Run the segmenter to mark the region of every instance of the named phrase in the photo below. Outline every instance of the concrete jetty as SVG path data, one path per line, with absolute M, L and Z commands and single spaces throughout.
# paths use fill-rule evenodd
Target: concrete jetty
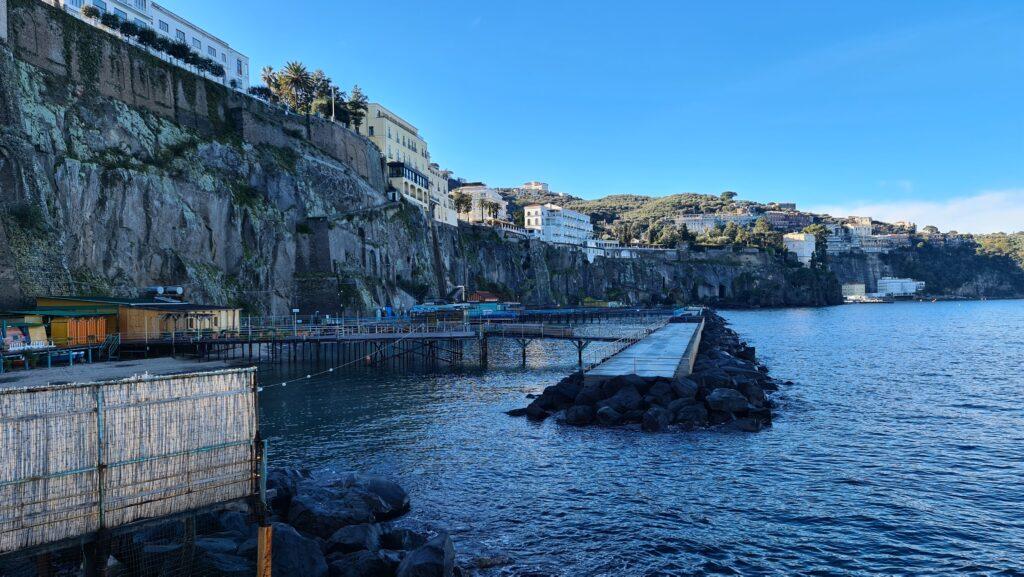
M 623 375 L 635 375 L 646 378 L 665 378 L 669 379 L 688 376 L 692 371 L 700 341 L 704 323 L 701 319 L 699 322 L 671 322 L 656 330 L 646 337 L 608 358 L 585 373 L 585 383 L 598 382 Z

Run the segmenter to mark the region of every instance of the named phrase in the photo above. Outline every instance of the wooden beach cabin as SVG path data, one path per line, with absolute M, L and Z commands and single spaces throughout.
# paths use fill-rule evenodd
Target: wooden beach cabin
M 105 306 L 107 307 L 89 307 L 41 308 L 14 312 L 36 321 L 48 327 L 49 339 L 55 346 L 62 347 L 67 346 L 71 347 L 98 344 L 103 342 L 108 334 L 108 327 L 116 325 L 117 307 Z
M 189 335 L 212 335 L 239 330 L 240 309 L 233 307 L 198 304 L 166 298 L 147 298 L 137 299 L 114 297 L 37 297 L 37 307 L 51 309 L 62 309 L 104 306 L 115 308 L 116 312 L 107 319 L 107 333 L 119 332 L 122 340 L 146 340 Z

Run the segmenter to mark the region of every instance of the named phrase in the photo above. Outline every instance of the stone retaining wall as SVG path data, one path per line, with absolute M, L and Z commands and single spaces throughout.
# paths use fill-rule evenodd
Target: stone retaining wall
M 0 25 L 9 18 L 11 23 L 10 42 L 18 58 L 67 79 L 78 86 L 78 92 L 83 96 L 93 91 L 143 109 L 193 130 L 206 137 L 222 137 L 237 134 L 254 145 L 265 144 L 285 148 L 300 140 L 308 142 L 332 158 L 346 165 L 378 191 L 386 192 L 387 184 L 380 150 L 368 139 L 340 124 L 323 119 L 290 114 L 162 60 L 146 50 L 133 46 L 119 37 L 81 21 L 73 16 L 36 0 L 0 0 Z

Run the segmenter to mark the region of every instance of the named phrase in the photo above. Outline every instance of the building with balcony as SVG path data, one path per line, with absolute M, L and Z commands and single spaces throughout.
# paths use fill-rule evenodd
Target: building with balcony
M 452 226 L 458 226 L 458 216 L 453 200 L 449 191 L 449 179 L 451 172 L 440 168 L 439 164 L 431 163 L 428 167 L 428 175 L 431 185 L 429 190 L 434 220 Z
M 583 246 L 589 238 L 593 238 L 593 226 L 588 215 L 548 203 L 550 204 L 538 204 L 526 206 L 524 210 L 524 227 L 535 232 L 537 237 L 546 242 L 577 245 Z
M 548 193 L 550 189 L 548 183 L 541 182 L 537 181 L 531 181 L 522 185 L 519 189 L 523 190 L 541 193 Z
M 451 192 L 455 195 L 465 194 L 471 199 L 471 205 L 468 211 L 458 213 L 458 219 L 476 224 L 508 220 L 507 203 L 498 191 L 488 187 L 482 183 L 469 183 Z
M 390 186 L 420 207 L 438 222 L 457 225 L 457 218 L 452 200 L 449 195 L 449 183 L 450 173 L 431 161 L 427 143 L 420 135 L 416 127 L 378 103 L 369 103 L 364 124 L 366 135 L 379 148 L 387 163 Z
M 248 57 L 234 49 L 226 42 L 152 0 L 42 0 L 46 3 L 59 7 L 92 25 L 104 28 L 99 21 L 84 17 L 81 12 L 86 5 L 94 6 L 102 13 L 109 13 L 139 26 L 153 29 L 158 34 L 171 40 L 184 43 L 197 53 L 221 64 L 226 72 L 222 79 L 205 73 L 199 73 L 211 79 L 242 91 L 247 90 L 250 86 L 249 63 Z M 162 52 L 150 50 L 152 54 L 166 61 L 174 63 L 174 59 Z
M 877 291 L 876 296 L 900 297 L 912 296 L 917 293 L 922 292 L 925 288 L 925 282 L 921 281 L 916 281 L 910 278 L 881 277 L 877 283 Z

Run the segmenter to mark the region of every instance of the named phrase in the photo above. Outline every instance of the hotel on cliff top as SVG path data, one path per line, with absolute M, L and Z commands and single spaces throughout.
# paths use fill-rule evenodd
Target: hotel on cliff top
M 110 13 L 122 19 L 153 30 L 164 37 L 187 44 L 196 53 L 220 63 L 225 68 L 225 76 L 221 79 L 203 73 L 210 79 L 244 91 L 250 87 L 249 60 L 247 56 L 233 49 L 222 40 L 152 0 L 41 0 L 45 3 L 62 9 L 99 28 L 104 28 L 99 21 L 85 17 L 82 13 L 82 9 L 87 6 L 93 6 L 102 13 Z M 150 51 L 159 58 L 171 61 L 166 54 Z

